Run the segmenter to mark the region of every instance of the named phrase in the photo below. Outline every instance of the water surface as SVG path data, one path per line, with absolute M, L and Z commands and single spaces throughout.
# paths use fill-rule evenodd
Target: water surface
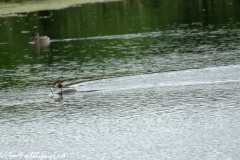
M 16 159 L 24 159 L 24 155 L 42 153 L 46 155 L 63 155 L 68 159 L 237 159 L 239 155 L 239 132 L 240 106 L 238 101 L 240 93 L 240 56 L 239 40 L 240 30 L 239 10 L 237 10 L 238 1 L 225 1 L 211 5 L 201 1 L 187 5 L 180 1 L 171 4 L 167 1 L 128 1 L 92 4 L 76 6 L 60 10 L 23 13 L 16 16 L 0 18 L 0 75 L 0 125 L 1 129 L 0 152 L 9 156 L 9 152 L 16 154 L 20 153 Z M 77 94 L 60 96 L 56 94 L 52 95 L 49 88 L 55 81 L 62 81 L 65 88 L 74 88 L 78 90 Z M 48 35 L 51 39 L 50 47 L 41 47 L 28 42 L 32 31 L 37 31 L 42 35 Z M 219 12 L 220 8 L 224 8 L 224 12 Z

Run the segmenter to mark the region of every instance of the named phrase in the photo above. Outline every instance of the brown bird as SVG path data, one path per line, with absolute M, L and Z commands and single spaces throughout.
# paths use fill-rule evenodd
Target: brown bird
M 29 39 L 31 39 L 36 43 L 34 44 L 39 44 L 44 46 L 45 45 L 49 45 L 50 41 L 50 38 L 46 36 L 39 37 L 39 35 L 36 31 L 35 33 L 33 33 L 31 38 Z

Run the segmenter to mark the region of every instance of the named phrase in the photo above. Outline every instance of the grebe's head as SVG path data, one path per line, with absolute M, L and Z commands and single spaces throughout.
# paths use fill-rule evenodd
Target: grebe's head
M 55 82 L 50 88 L 50 89 L 53 95 L 53 88 L 55 87 L 60 88 L 60 92 L 58 92 L 62 94 L 62 87 L 63 87 L 61 83 L 62 82 Z
M 39 35 L 36 31 L 35 33 L 33 33 L 30 39 L 35 39 L 33 40 L 38 39 L 39 39 Z
M 62 88 L 63 87 L 61 83 L 62 82 L 56 82 L 53 84 L 53 88 L 54 87 Z

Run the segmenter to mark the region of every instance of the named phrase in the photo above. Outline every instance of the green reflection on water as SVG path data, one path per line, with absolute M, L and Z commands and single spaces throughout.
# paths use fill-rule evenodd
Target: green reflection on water
M 162 67 L 152 58 L 152 68 L 148 67 L 149 63 L 143 60 L 150 56 L 161 59 L 164 55 L 174 53 L 180 54 L 187 53 L 200 53 L 204 52 L 200 50 L 195 51 L 193 47 L 197 47 L 205 44 L 209 45 L 214 44 L 213 47 L 217 47 L 217 44 L 222 44 L 221 51 L 227 51 L 235 48 L 224 45 L 229 41 L 237 41 L 240 17 L 240 12 L 238 8 L 240 3 L 238 0 L 232 1 L 225 0 L 220 2 L 212 2 L 205 0 L 191 2 L 184 0 L 164 0 L 160 1 L 156 0 L 124 0 L 126 1 L 82 5 L 61 10 L 52 10 L 27 13 L 12 17 L 4 17 L 0 18 L 0 65 L 3 76 L 1 78 L 1 88 L 17 86 L 20 81 L 24 86 L 35 85 L 41 81 L 40 85 L 59 79 L 66 81 L 79 78 L 79 82 L 94 79 L 98 79 L 115 76 L 119 76 L 157 72 L 172 70 L 177 70 L 177 68 L 172 68 Z M 53 41 L 49 49 L 45 49 L 41 48 L 40 51 L 35 51 L 33 46 L 28 43 L 30 35 L 32 31 L 37 31 L 42 35 L 48 35 Z M 101 37 L 115 35 L 139 34 L 152 33 L 151 36 L 136 38 L 132 40 L 127 40 L 123 38 L 112 38 L 115 40 L 99 39 L 97 37 Z M 219 31 L 220 33 L 210 38 L 204 37 L 211 31 Z M 70 39 L 75 38 L 84 38 L 79 40 L 67 42 L 59 42 L 59 40 Z M 161 34 L 154 38 L 154 32 Z M 91 40 L 83 39 L 89 37 L 95 37 Z M 133 69 L 131 68 L 136 64 L 140 66 Z M 203 35 L 196 35 L 199 31 Z M 169 35 L 173 35 L 176 33 L 175 37 Z

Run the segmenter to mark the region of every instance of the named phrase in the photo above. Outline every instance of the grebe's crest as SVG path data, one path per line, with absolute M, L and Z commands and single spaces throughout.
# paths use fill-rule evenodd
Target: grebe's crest
M 56 82 L 52 85 L 55 87 L 62 88 L 63 87 L 61 83 L 62 82 Z

